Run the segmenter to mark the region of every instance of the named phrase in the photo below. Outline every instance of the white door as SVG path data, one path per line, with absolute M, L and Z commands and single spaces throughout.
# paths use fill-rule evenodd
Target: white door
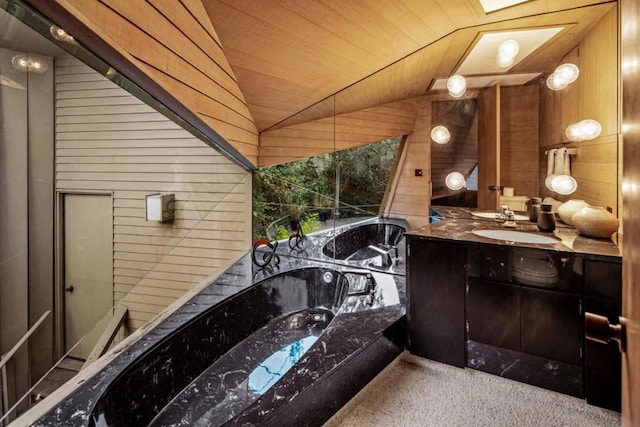
M 65 350 L 68 351 L 103 318 L 113 305 L 113 217 L 111 196 L 79 194 L 65 194 L 64 199 L 64 275 L 65 333 Z M 94 345 L 85 340 L 71 353 L 77 357 L 86 358 Z

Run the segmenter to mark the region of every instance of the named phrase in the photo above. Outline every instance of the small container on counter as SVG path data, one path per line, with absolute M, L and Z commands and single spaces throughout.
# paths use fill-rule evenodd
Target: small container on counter
M 531 222 L 537 223 L 538 217 L 540 210 L 540 206 L 542 202 L 542 198 L 538 197 L 532 197 L 530 202 L 529 211 L 529 218 Z
M 540 206 L 540 212 L 538 213 L 537 224 L 539 230 L 545 232 L 550 232 L 555 230 L 555 215 L 552 211 L 552 205 L 548 203 L 542 203 Z

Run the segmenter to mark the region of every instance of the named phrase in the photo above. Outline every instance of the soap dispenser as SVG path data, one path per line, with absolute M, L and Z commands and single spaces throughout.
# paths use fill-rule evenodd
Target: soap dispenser
M 540 206 L 540 212 L 538 213 L 537 224 L 540 231 L 546 232 L 550 232 L 555 230 L 555 217 L 552 211 L 552 205 L 548 203 L 542 203 Z

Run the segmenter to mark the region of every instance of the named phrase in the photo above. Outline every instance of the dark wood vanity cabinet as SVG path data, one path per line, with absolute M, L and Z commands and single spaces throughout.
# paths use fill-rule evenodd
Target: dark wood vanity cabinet
M 585 339 L 585 388 L 587 403 L 615 410 L 620 411 L 621 395 L 621 354 L 616 343 L 602 344 Z M 585 260 L 584 266 L 585 274 L 585 311 L 608 317 L 611 324 L 619 323 L 618 319 L 621 314 L 622 304 L 622 272 L 621 263 Z
M 487 372 L 579 397 L 584 397 L 582 361 L 582 258 L 573 254 L 509 246 L 469 245 L 466 267 L 467 292 L 466 296 L 467 336 L 467 366 Z
M 621 278 L 619 262 L 604 262 L 595 257 L 568 252 L 500 245 L 492 245 L 408 236 L 407 274 L 409 347 L 413 354 L 461 367 L 470 367 L 579 397 L 585 397 L 589 403 L 619 410 L 620 355 L 613 344 L 605 345 L 584 341 L 584 310 L 608 316 L 613 323 L 620 314 L 620 296 Z M 540 274 L 530 273 L 538 266 Z

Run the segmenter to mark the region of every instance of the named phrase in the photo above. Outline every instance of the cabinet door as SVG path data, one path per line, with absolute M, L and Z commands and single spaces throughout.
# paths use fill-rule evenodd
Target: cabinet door
M 465 337 L 465 315 L 464 311 L 465 293 L 465 247 L 418 239 L 408 239 L 408 310 L 409 348 L 413 354 L 461 367 L 466 366 Z
M 515 350 L 520 350 L 520 307 L 519 286 L 473 278 L 469 278 L 469 292 L 467 298 L 467 318 L 469 326 L 469 340 Z
M 580 307 L 581 301 L 579 296 L 550 291 L 521 287 L 521 346 L 522 352 L 576 365 L 581 364 L 581 344 L 582 332 Z

